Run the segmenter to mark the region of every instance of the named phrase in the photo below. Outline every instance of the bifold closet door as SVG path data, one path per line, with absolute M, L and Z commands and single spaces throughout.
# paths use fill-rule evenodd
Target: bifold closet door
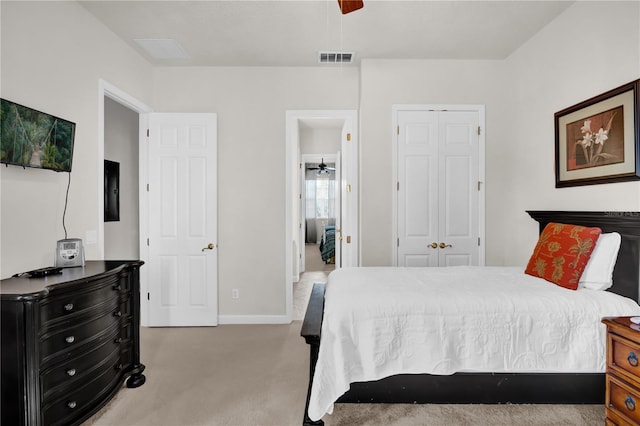
M 479 150 L 478 145 L 478 113 L 465 111 L 437 111 L 403 110 L 398 112 L 397 157 L 398 161 L 397 204 L 397 266 L 436 266 L 477 265 L 479 260 L 478 189 Z

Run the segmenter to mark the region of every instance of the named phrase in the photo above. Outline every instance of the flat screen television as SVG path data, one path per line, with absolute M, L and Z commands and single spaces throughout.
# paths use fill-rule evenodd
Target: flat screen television
M 73 149 L 76 123 L 32 109 L 5 99 L 0 99 L 0 163 L 29 167 L 71 172 Z

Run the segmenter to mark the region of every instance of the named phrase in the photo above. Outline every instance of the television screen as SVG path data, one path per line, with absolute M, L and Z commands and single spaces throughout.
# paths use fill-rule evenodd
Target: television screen
M 75 130 L 75 123 L 26 107 L 4 99 L 0 99 L 0 163 L 29 167 L 49 169 L 56 171 L 71 171 Z

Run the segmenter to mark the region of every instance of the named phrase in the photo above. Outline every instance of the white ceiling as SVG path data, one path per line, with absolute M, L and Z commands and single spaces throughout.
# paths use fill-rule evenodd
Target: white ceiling
M 324 50 L 355 52 L 356 65 L 362 58 L 381 59 L 504 59 L 569 6 L 571 1 L 498 1 L 364 0 L 364 8 L 347 15 L 341 15 L 336 0 L 259 0 L 255 1 L 233 0 L 183 1 L 80 1 L 82 5 L 116 34 L 156 65 L 187 66 L 337 66 L 318 64 L 318 52 Z M 134 40 L 149 38 L 175 39 L 189 55 L 187 59 L 166 60 L 152 59 Z

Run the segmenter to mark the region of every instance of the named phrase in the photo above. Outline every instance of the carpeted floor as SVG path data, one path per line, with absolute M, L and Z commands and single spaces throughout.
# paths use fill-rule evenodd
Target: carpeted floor
M 302 273 L 298 282 L 293 283 L 293 320 L 303 320 L 306 309 L 313 284 L 317 282 L 326 282 L 328 274 L 335 269 L 335 265 L 331 264 L 325 264 L 322 260 L 318 245 L 314 244 L 306 244 L 305 251 L 305 260 L 306 272 Z
M 299 334 L 301 323 L 296 321 L 289 325 L 227 325 L 205 328 L 141 328 L 141 358 L 146 367 L 147 382 L 139 388 L 131 389 L 124 387 L 108 405 L 85 424 L 99 426 L 146 426 L 231 425 L 236 426 L 269 425 L 280 426 L 301 426 L 308 381 L 308 348 Z M 532 405 L 383 405 L 337 404 L 333 415 L 323 417 L 327 426 L 390 425 L 403 426 L 436 425 L 602 425 L 604 421 L 604 406 Z

